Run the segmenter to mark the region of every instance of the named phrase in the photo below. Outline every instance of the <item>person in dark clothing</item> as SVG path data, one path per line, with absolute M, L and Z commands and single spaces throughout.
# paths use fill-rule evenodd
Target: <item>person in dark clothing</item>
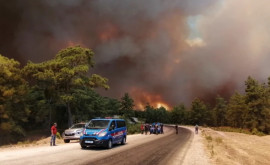
M 154 127 L 155 129 L 155 133 L 157 136 L 158 132 L 158 125 L 156 123 Z
M 154 133 L 154 129 L 152 125 L 149 126 L 150 130 L 150 135 Z
M 178 134 L 178 125 L 175 125 L 176 134 Z
M 145 135 L 147 135 L 148 134 L 149 126 L 146 122 L 145 127 Z
M 161 134 L 165 133 L 163 131 L 163 124 L 161 123 L 160 125 L 161 129 L 160 127 L 161 131 Z
M 198 134 L 198 125 L 196 123 L 195 128 L 195 133 Z

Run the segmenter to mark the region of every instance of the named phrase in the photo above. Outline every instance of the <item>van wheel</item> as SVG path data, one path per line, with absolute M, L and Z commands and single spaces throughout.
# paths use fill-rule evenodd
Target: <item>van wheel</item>
M 123 137 L 122 142 L 121 140 L 121 145 L 125 145 L 126 141 L 126 137 Z
M 69 143 L 71 141 L 67 139 L 64 140 L 65 143 Z
M 86 146 L 81 145 L 82 150 L 83 149 L 86 149 Z
M 110 149 L 112 148 L 112 141 L 111 139 L 108 141 L 107 148 Z

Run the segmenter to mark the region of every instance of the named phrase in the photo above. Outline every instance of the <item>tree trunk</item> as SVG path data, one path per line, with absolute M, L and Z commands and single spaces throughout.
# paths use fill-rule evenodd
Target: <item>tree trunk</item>
M 51 115 L 52 111 L 51 98 L 49 101 L 49 108 L 50 106 L 49 115 L 49 128 L 51 128 L 52 123 L 52 119 L 51 121 L 52 118 Z
M 68 102 L 67 104 L 68 118 L 68 127 L 71 127 L 73 123 L 72 120 L 72 115 L 70 107 L 70 105 Z
M 51 113 L 52 109 L 50 104 L 50 106 L 49 119 L 49 128 L 50 128 L 52 123 L 51 122 Z

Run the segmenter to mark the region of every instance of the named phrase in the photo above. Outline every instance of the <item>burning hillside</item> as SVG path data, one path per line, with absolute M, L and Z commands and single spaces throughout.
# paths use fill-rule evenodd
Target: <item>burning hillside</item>
M 223 0 L 206 0 L 202 1 L 192 0 L 151 0 L 147 1 L 141 0 L 134 1 L 130 0 L 97 0 L 93 1 L 83 0 L 33 1 L 27 0 L 23 1 L 1 1 L 0 10 L 1 21 L 0 26 L 0 53 L 10 58 L 14 58 L 24 64 L 29 60 L 39 62 L 50 59 L 61 49 L 71 45 L 79 45 L 93 49 L 96 63 L 94 72 L 109 78 L 110 91 L 98 91 L 103 95 L 119 98 L 128 91 L 138 107 L 143 107 L 146 103 L 150 103 L 155 107 L 163 106 L 168 108 L 181 103 L 189 103 L 196 97 L 201 97 L 206 100 L 212 100 L 218 95 L 227 96 L 236 90 L 243 89 L 245 79 L 250 75 L 260 80 L 265 79 L 269 76 L 269 42 L 270 38 L 268 18 L 270 14 L 268 8 L 269 2 L 265 0 L 258 2 L 250 0 L 245 1 Z

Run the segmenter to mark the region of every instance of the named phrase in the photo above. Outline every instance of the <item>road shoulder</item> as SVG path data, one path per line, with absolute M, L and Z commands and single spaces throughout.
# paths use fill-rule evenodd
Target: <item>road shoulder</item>
M 194 127 L 184 126 L 180 126 L 183 128 L 189 129 L 192 133 L 189 143 L 187 143 L 181 151 L 182 152 L 177 153 L 175 157 L 173 159 L 170 164 L 173 165 L 211 165 L 211 161 L 208 157 L 206 153 L 206 150 L 203 144 L 203 137 L 200 131 L 198 132 L 200 133 L 196 134 L 194 132 Z

